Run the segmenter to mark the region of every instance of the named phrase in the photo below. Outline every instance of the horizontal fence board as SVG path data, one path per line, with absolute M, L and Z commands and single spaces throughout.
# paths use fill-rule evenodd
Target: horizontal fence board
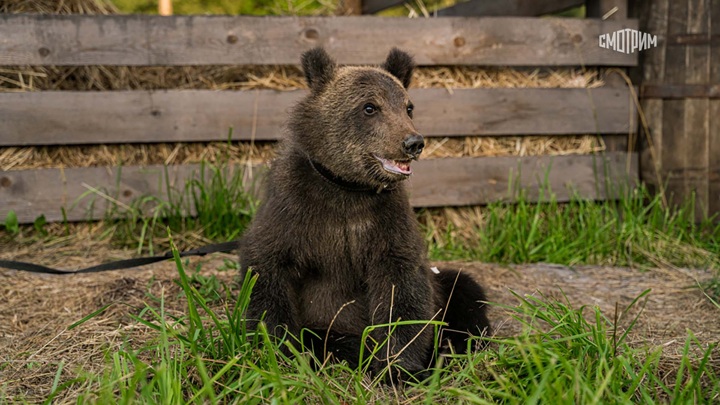
M 306 91 L 281 92 L 270 90 L 231 91 L 188 90 L 163 91 L 71 92 L 34 92 L 0 93 L 0 146 L 27 145 L 215 141 L 228 139 L 228 128 L 233 127 L 233 140 L 276 140 L 281 138 L 289 110 Z M 485 89 L 456 89 L 450 92 L 444 89 L 411 89 L 410 93 L 415 106 L 415 123 L 418 130 L 428 136 L 563 134 L 602 134 L 634 132 L 635 106 L 630 101 L 628 88 L 566 89 Z
M 322 44 L 340 64 L 376 64 L 383 61 L 391 47 L 398 47 L 412 53 L 419 65 L 472 65 L 533 66 L 596 65 L 633 66 L 637 64 L 637 54 L 626 54 L 598 47 L 598 35 L 626 28 L 638 29 L 636 20 L 606 21 L 594 19 L 494 17 L 449 17 L 418 19 L 365 16 L 327 17 L 183 16 L 107 15 L 0 15 L 0 65 L 261 65 L 298 64 L 301 52 Z
M 436 159 L 422 160 L 414 164 L 414 174 L 410 181 L 411 204 L 416 207 L 454 206 L 482 204 L 494 201 L 514 201 L 516 190 L 523 189 L 528 201 L 537 201 L 550 196 L 547 186 L 558 201 L 568 201 L 573 195 L 600 200 L 617 198 L 620 190 L 637 179 L 637 155 L 615 152 L 604 155 L 587 155 Z M 21 223 L 30 223 L 43 213 L 48 221 L 63 221 L 61 207 L 65 207 L 67 220 L 74 221 L 102 218 L 108 199 L 90 190 L 95 189 L 123 204 L 130 204 L 134 199 L 149 195 L 166 198 L 166 177 L 174 188 L 182 190 L 186 181 L 197 176 L 200 165 L 178 165 L 165 168 L 161 166 L 110 168 L 104 167 L 61 169 L 44 169 L 0 172 L 0 218 L 4 218 L 10 210 L 15 211 Z M 254 184 L 252 190 L 258 190 L 256 179 L 262 179 L 263 168 L 254 167 L 252 177 L 245 171 L 246 184 Z M 614 182 L 614 186 L 606 189 L 605 178 Z
M 418 207 L 456 206 L 483 204 L 495 201 L 513 201 L 517 198 L 515 190 L 522 189 L 528 202 L 547 201 L 552 194 L 557 201 L 566 202 L 576 195 L 588 199 L 600 200 L 615 199 L 638 178 L 637 157 L 635 153 L 612 152 L 604 155 L 583 155 L 471 158 L 428 159 L 417 165 L 411 187 L 412 205 Z M 613 182 L 611 186 L 607 187 L 606 180 Z

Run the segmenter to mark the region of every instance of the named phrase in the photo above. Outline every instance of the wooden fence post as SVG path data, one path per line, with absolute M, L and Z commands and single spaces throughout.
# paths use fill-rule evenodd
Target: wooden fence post
M 720 212 L 720 96 L 716 90 L 720 82 L 720 52 L 717 43 L 720 32 L 720 0 L 691 0 L 685 1 L 656 0 L 639 3 L 635 14 L 640 20 L 640 30 L 658 36 L 658 47 L 641 53 L 642 106 L 649 126 L 650 135 L 641 152 L 641 173 L 644 181 L 658 190 L 664 189 L 670 205 L 679 205 L 694 197 L 696 220 Z

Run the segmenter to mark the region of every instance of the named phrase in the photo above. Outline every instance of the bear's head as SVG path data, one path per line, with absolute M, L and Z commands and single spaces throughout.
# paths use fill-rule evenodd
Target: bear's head
M 290 127 L 294 146 L 302 150 L 312 162 L 319 165 L 340 179 L 378 189 L 405 179 L 412 173 L 411 161 L 419 157 L 424 147 L 424 140 L 415 128 L 412 119 L 414 107 L 406 90 L 410 82 L 414 63 L 408 54 L 394 48 L 380 67 L 370 67 L 338 66 L 323 48 L 316 48 L 302 54 L 302 65 L 311 93 L 296 106 L 290 120 Z

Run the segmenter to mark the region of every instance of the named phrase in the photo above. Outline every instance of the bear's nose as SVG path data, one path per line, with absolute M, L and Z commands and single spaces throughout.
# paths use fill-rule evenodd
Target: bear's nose
M 414 134 L 407 137 L 403 142 L 403 147 L 405 153 L 413 158 L 418 157 L 422 152 L 425 145 L 423 136 L 418 134 Z

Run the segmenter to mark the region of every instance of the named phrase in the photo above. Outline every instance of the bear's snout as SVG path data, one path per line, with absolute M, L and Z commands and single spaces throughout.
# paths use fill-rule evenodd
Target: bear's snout
M 413 159 L 417 159 L 422 152 L 425 145 L 423 136 L 419 134 L 412 134 L 404 139 L 402 143 L 404 153 Z

